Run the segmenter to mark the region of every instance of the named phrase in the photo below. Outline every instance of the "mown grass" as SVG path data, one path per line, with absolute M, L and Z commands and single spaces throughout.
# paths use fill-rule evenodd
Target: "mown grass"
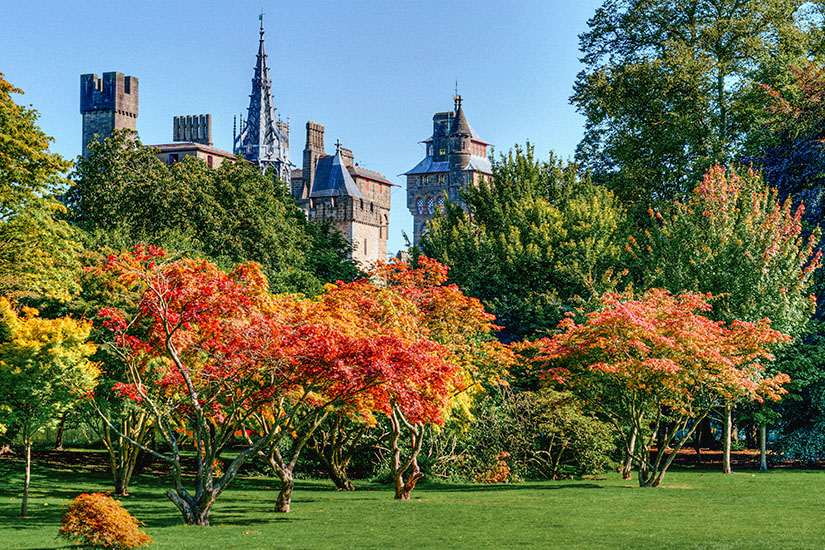
M 330 482 L 320 481 L 298 482 L 291 514 L 272 514 L 276 482 L 263 478 L 241 478 L 217 501 L 209 528 L 183 526 L 175 508 L 164 496 L 168 481 L 148 474 L 134 479 L 132 495 L 121 502 L 145 524 L 156 549 L 387 549 L 393 548 L 456 549 L 562 548 L 567 549 L 822 549 L 825 545 L 825 471 L 777 471 L 726 475 L 713 471 L 673 470 L 659 489 L 641 489 L 611 473 L 604 479 L 539 482 L 486 486 L 466 484 L 424 484 L 415 489 L 411 502 L 395 502 L 388 486 L 360 483 L 358 492 L 337 493 Z M 0 549 L 77 548 L 56 537 L 63 506 L 81 492 L 110 490 L 108 478 L 102 472 L 77 466 L 35 466 L 29 518 L 19 518 L 21 474 L 18 461 L 4 460 L 0 462 Z

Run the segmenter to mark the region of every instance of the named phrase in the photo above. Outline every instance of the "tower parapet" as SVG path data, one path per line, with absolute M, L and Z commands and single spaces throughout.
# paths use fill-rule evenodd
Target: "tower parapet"
M 173 142 L 186 142 L 197 143 L 209 146 L 213 146 L 212 135 L 212 114 L 198 115 L 175 116 L 173 120 Z
M 108 72 L 99 77 L 95 74 L 87 74 L 81 75 L 80 99 L 80 112 L 83 116 L 82 149 L 84 157 L 88 154 L 88 143 L 94 139 L 96 135 L 101 139 L 109 137 L 114 130 L 123 128 L 135 130 L 138 113 L 138 78 L 117 72 Z

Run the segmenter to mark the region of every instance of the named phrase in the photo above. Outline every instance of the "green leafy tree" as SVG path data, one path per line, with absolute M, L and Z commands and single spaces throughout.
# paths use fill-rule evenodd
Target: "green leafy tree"
M 716 166 L 711 168 L 686 202 L 677 202 L 666 216 L 651 209 L 651 228 L 631 240 L 627 248 L 635 278 L 642 288 L 659 287 L 678 293 L 686 291 L 708 293 L 714 296 L 714 308 L 710 315 L 716 320 L 731 323 L 736 320 L 756 322 L 767 317 L 776 329 L 793 337 L 801 336 L 815 308 L 815 298 L 811 295 L 814 272 L 820 264 L 821 253 L 815 252 L 820 236 L 818 229 L 804 239 L 802 223 L 802 207 L 793 210 L 790 199 L 780 200 L 776 191 L 766 185 L 759 174 L 747 169 L 742 174 Z M 725 433 L 725 470 L 730 471 L 730 445 L 731 415 L 735 400 L 723 402 Z
M 185 249 L 213 260 L 227 269 L 239 262 L 252 261 L 259 262 L 275 290 L 317 293 L 325 281 L 350 280 L 359 274 L 355 266 L 347 257 L 348 245 L 340 234 L 307 221 L 292 199 L 285 184 L 262 175 L 254 166 L 244 162 L 224 163 L 217 169 L 210 169 L 203 161 L 190 157 L 169 167 L 159 161 L 153 149 L 144 147 L 130 131 L 120 131 L 102 142 L 90 144 L 90 156 L 80 160 L 73 177 L 76 183 L 67 196 L 71 220 L 90 234 L 90 244 L 106 245 L 116 249 L 128 248 L 141 241 L 176 249 Z
M 466 189 L 461 198 L 467 211 L 457 204 L 447 204 L 445 214 L 433 221 L 420 246 L 424 254 L 450 267 L 450 279 L 469 295 L 479 298 L 504 327 L 504 338 L 509 339 L 546 333 L 553 329 L 566 311 L 587 302 L 593 303 L 605 290 L 613 287 L 613 272 L 619 264 L 624 226 L 624 212 L 609 190 L 591 183 L 589 178 L 579 176 L 575 165 L 566 165 L 552 155 L 547 162 L 536 161 L 532 145 L 518 148 L 494 162 L 492 181 Z
M 21 515 L 27 515 L 31 461 L 31 449 L 35 435 L 48 428 L 55 426 L 61 414 L 94 387 L 98 372 L 96 366 L 88 361 L 96 346 L 88 342 L 90 324 L 69 318 L 41 319 L 37 310 L 24 307 L 19 314 L 6 298 L 0 298 L 0 416 L 6 425 L 15 425 L 17 436 L 25 448 L 25 477 Z
M 591 171 L 595 180 L 606 184 L 642 218 L 649 204 L 683 197 L 707 168 L 715 163 L 726 163 L 738 158 L 744 136 L 753 128 L 764 100 L 754 82 L 775 83 L 787 77 L 790 63 L 801 60 L 822 38 L 815 11 L 803 0 L 606 0 L 588 22 L 588 31 L 579 36 L 585 69 L 578 75 L 571 101 L 586 118 L 585 135 L 578 148 L 577 159 Z
M 68 183 L 64 175 L 72 164 L 48 150 L 51 139 L 36 125 L 38 114 L 36 110 L 17 104 L 12 96 L 23 92 L 6 81 L 0 72 L 0 293 L 20 299 L 34 300 L 53 299 L 65 301 L 77 288 L 75 281 L 79 265 L 75 257 L 80 247 L 76 234 L 66 223 L 58 220 L 62 207 L 54 198 L 55 194 L 64 190 Z

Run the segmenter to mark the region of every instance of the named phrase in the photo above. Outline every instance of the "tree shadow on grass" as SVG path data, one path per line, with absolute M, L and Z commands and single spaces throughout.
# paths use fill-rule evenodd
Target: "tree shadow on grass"
M 51 525 L 56 529 L 60 524 L 63 510 L 60 506 L 50 507 L 37 507 L 32 510 L 30 501 L 30 511 L 28 516 L 24 518 L 20 516 L 20 509 L 19 505 L 4 505 L 0 506 L 0 530 L 9 529 L 21 530 L 36 529 Z
M 549 491 L 567 489 L 605 489 L 603 485 L 592 483 L 572 483 L 554 484 L 546 483 L 538 484 L 529 482 L 520 484 L 428 484 L 420 486 L 421 492 L 488 492 L 522 490 Z

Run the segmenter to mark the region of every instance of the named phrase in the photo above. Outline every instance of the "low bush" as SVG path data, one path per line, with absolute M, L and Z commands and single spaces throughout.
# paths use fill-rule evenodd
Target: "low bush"
M 107 493 L 84 493 L 75 498 L 64 513 L 60 530 L 60 537 L 75 541 L 85 546 L 100 546 L 118 550 L 136 548 L 150 544 L 153 540 L 140 529 L 141 523 Z

